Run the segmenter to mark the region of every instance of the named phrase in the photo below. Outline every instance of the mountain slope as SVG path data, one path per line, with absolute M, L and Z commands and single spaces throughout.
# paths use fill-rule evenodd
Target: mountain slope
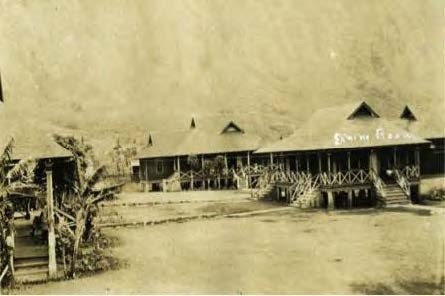
M 318 108 L 364 98 L 370 99 L 380 106 L 394 102 L 421 102 L 425 108 L 443 108 L 444 93 L 443 56 L 443 39 L 444 35 L 443 0 L 391 0 L 339 0 L 335 1 L 309 0 L 244 1 L 232 0 L 136 0 L 58 1 L 0 0 L 0 68 L 6 100 L 5 112 L 34 118 L 93 138 L 100 144 L 103 137 L 107 144 L 119 134 L 139 140 L 146 130 L 176 128 L 193 115 L 206 115 L 216 113 L 251 112 L 265 124 L 278 125 L 282 123 L 297 125 Z

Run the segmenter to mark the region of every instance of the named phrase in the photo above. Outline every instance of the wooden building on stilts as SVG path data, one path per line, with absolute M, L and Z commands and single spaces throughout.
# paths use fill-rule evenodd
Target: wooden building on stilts
M 444 176 L 444 165 L 430 165 L 444 160 L 444 128 L 438 128 L 437 119 L 418 115 L 408 106 L 376 111 L 368 102 L 358 102 L 318 110 L 291 135 L 268 143 L 255 133 L 247 133 L 234 121 L 227 122 L 212 131 L 199 126 L 199 122 L 192 118 L 190 130 L 148 135 L 147 147 L 139 154 L 141 187 L 144 191 L 159 190 L 169 191 L 220 188 L 249 188 L 253 196 L 259 198 L 269 198 L 300 207 L 344 208 L 408 203 L 419 201 L 423 169 L 428 170 L 428 174 Z M 213 160 L 219 156 L 223 161 L 222 170 L 206 170 L 206 160 Z M 193 155 L 195 164 L 190 161 Z
M 139 177 L 142 191 L 171 191 L 230 188 L 245 188 L 249 186 L 246 174 L 242 171 L 242 167 L 249 167 L 253 162 L 261 164 L 263 156 L 259 155 L 254 156 L 251 154 L 261 146 L 261 137 L 243 129 L 238 123 L 232 120 L 224 121 L 220 120 L 210 121 L 202 121 L 198 118 L 192 118 L 188 129 L 161 133 L 149 133 L 146 148 L 138 155 L 139 163 Z
M 281 200 L 302 207 L 346 208 L 350 207 L 401 204 L 418 201 L 421 176 L 421 159 L 420 152 L 429 149 L 431 142 L 404 128 L 404 120 L 411 120 L 402 117 L 394 119 L 382 117 L 365 102 L 322 109 L 314 113 L 312 117 L 289 137 L 257 150 L 254 154 L 270 154 L 271 164 L 278 166 L 288 177 L 279 178 L 264 194 L 270 194 L 274 199 Z

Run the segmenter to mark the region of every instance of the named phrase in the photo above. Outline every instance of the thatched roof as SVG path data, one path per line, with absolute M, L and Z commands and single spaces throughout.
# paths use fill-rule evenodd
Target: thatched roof
M 426 139 L 441 138 L 445 137 L 445 103 L 431 106 L 427 104 L 422 104 L 415 101 L 393 101 L 377 104 L 372 104 L 374 110 L 384 118 L 401 127 L 421 137 Z M 415 118 L 414 120 L 403 119 L 401 116 L 404 112 L 406 108 L 410 111 Z
M 159 132 L 149 133 L 153 143 L 149 146 L 147 138 L 147 147 L 138 154 L 137 158 L 141 159 L 146 158 L 180 156 L 204 154 L 213 154 L 234 152 L 247 151 L 253 151 L 259 148 L 261 144 L 261 138 L 258 136 L 245 130 L 235 122 L 230 121 L 218 126 L 215 122 L 204 124 L 195 118 L 195 128 L 190 127 L 189 129 L 166 132 Z
M 0 120 L 0 147 L 2 151 L 12 137 L 14 139 L 14 143 L 12 156 L 14 160 L 27 159 L 25 158 L 42 159 L 53 158 L 72 157 L 71 153 L 57 144 L 52 137 L 52 134 L 57 131 L 40 124 L 38 124 L 31 119 L 15 117 L 13 120 L 9 118 L 3 117 Z
M 312 117 L 290 136 L 265 147 L 258 149 L 256 153 L 317 150 L 374 147 L 429 143 L 417 135 L 402 128 L 400 122 L 397 124 L 381 117 L 380 113 L 371 108 L 368 104 L 362 102 L 321 109 L 314 113 Z

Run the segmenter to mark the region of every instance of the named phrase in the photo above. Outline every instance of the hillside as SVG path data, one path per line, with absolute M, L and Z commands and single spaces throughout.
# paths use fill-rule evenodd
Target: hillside
M 366 97 L 379 106 L 402 101 L 420 103 L 427 109 L 444 108 L 444 48 L 444 3 L 440 0 L 340 0 L 336 1 L 312 0 L 242 1 L 234 0 L 152 0 L 144 1 L 96 0 L 58 1 L 0 0 L 0 66 L 6 103 L 2 113 L 14 123 L 17 114 L 49 126 L 88 137 L 102 151 L 107 150 L 119 134 L 123 142 L 135 141 L 141 146 L 147 131 L 178 127 L 188 121 L 191 116 L 234 113 L 240 115 L 248 113 L 264 126 L 297 126 L 317 108 Z

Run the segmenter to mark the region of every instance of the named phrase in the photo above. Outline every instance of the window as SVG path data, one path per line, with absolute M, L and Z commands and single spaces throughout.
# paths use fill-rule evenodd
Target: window
M 359 105 L 359 107 L 347 118 L 350 119 L 367 117 L 374 118 L 378 118 L 379 116 L 369 105 L 364 102 Z
M 244 133 L 244 131 L 237 125 L 232 121 L 223 129 L 222 133 Z
M 400 117 L 400 118 L 408 120 L 413 121 L 417 120 L 413 113 L 408 106 L 405 106 L 405 107 Z
M 156 169 L 156 173 L 159 174 L 163 174 L 164 170 L 163 161 L 161 160 L 157 160 L 155 161 Z

